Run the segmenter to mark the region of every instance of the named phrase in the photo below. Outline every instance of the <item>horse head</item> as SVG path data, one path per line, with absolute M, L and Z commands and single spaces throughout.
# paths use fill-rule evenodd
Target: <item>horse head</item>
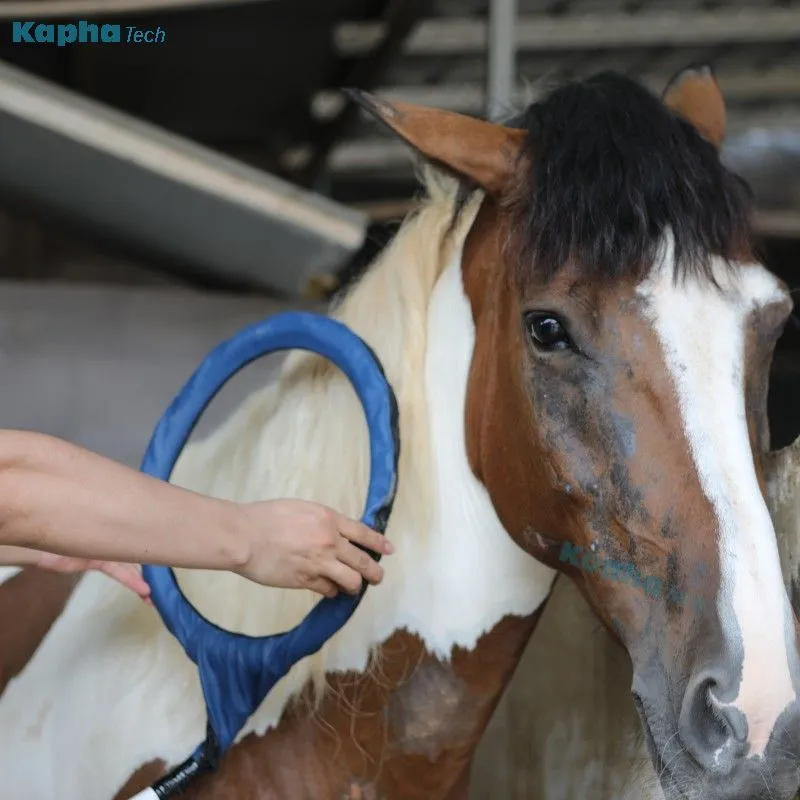
M 676 75 L 660 99 L 629 79 L 607 73 L 555 89 L 506 127 L 443 111 L 359 96 L 361 104 L 430 162 L 462 179 L 464 201 L 478 191 L 484 195 L 463 247 L 462 279 L 476 331 L 465 406 L 465 434 L 471 471 L 482 482 L 507 533 L 531 556 L 572 577 L 598 617 L 629 652 L 633 667 L 632 692 L 665 795 L 720 800 L 793 797 L 800 783 L 800 662 L 795 618 L 783 583 L 776 535 L 765 499 L 769 441 L 766 402 L 771 355 L 793 306 L 785 286 L 758 261 L 751 245 L 751 193 L 718 157 L 725 130 L 725 105 L 711 69 L 696 66 Z

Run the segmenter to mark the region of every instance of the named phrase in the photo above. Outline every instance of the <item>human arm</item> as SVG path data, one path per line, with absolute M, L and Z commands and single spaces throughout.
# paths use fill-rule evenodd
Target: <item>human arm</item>
M 263 584 L 310 589 L 328 595 L 335 593 L 337 586 L 349 591 L 359 590 L 362 576 L 374 584 L 382 580 L 382 569 L 351 541 L 388 554 L 392 549 L 382 536 L 326 507 L 297 500 L 278 500 L 244 505 L 208 497 L 166 483 L 57 438 L 36 433 L 0 429 L 0 542 L 6 545 L 96 561 L 164 564 L 176 567 L 231 570 Z M 15 550 L 17 561 L 24 555 Z

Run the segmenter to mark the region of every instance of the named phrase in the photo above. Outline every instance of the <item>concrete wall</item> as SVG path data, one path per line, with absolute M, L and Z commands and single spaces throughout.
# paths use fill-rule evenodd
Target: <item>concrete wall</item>
M 1 283 L 0 296 L 0 426 L 38 430 L 68 439 L 128 464 L 137 467 L 155 424 L 171 399 L 210 349 L 245 325 L 286 307 L 266 300 L 228 297 L 180 289 L 49 285 L 45 287 L 21 283 Z M 210 408 L 197 432 L 207 429 L 249 391 L 267 381 L 282 357 L 276 354 L 255 363 L 230 382 Z

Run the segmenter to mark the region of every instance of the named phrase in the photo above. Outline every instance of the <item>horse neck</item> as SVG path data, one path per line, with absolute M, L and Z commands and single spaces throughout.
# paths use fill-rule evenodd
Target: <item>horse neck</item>
M 507 615 L 532 615 L 549 593 L 554 573 L 522 552 L 503 530 L 487 492 L 471 472 L 466 455 L 464 425 L 466 389 L 475 333 L 470 307 L 462 286 L 461 251 L 458 246 L 423 304 L 407 302 L 403 313 L 395 306 L 376 309 L 354 301 L 337 315 L 373 345 L 397 393 L 400 410 L 401 458 L 397 498 L 387 532 L 397 552 L 383 562 L 386 575 L 380 587 L 369 590 L 350 622 L 317 654 L 295 666 L 251 722 L 250 729 L 260 733 L 276 724 L 286 703 L 312 679 L 322 689 L 330 672 L 367 672 L 371 653 L 400 629 L 418 637 L 427 652 L 446 662 L 457 647 L 469 651 Z M 266 413 L 265 394 L 258 394 L 211 439 L 187 450 L 176 472 L 176 481 L 193 489 L 242 501 L 293 495 L 324 502 L 352 516 L 358 516 L 368 477 L 366 428 L 354 394 L 344 379 L 318 358 L 304 354 L 293 358 L 279 385 L 269 390 L 275 413 Z M 182 577 L 183 589 L 199 609 L 221 625 L 253 634 L 271 633 L 294 625 L 317 602 L 310 593 L 276 591 L 253 586 L 231 575 L 191 573 Z M 397 326 L 403 335 L 375 335 L 369 322 L 377 317 L 384 326 Z M 380 270 L 364 279 L 387 283 Z M 416 250 L 406 242 L 409 256 Z M 417 342 L 409 348 L 408 336 Z
M 428 438 L 421 443 L 401 425 L 407 473 L 428 476 L 423 497 L 401 474 L 396 505 L 387 533 L 397 544 L 396 554 L 384 561 L 386 576 L 381 586 L 368 591 L 353 618 L 316 656 L 296 665 L 252 718 L 239 742 L 204 791 L 247 796 L 256 790 L 282 796 L 356 797 L 365 784 L 387 799 L 420 800 L 431 797 L 466 797 L 469 765 L 488 721 L 524 650 L 555 574 L 522 552 L 501 527 L 485 488 L 474 477 L 467 462 L 464 427 L 466 388 L 474 340 L 471 310 L 462 286 L 460 250 L 440 274 L 427 306 L 424 358 L 413 378 L 425 402 L 417 411 L 415 433 L 425 429 Z M 314 699 L 309 681 L 320 675 L 325 689 Z M 302 593 L 282 593 L 282 602 L 303 597 Z M 300 697 L 316 703 L 312 714 L 307 703 L 290 703 Z M 422 516 L 414 506 L 423 500 L 428 504 Z M 402 396 L 408 397 L 408 386 L 400 384 Z M 419 519 L 425 519 L 425 528 L 413 527 Z

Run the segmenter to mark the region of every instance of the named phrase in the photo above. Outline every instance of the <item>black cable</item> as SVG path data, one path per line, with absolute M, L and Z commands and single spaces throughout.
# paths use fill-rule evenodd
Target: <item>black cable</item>
M 151 788 L 159 800 L 180 796 L 200 777 L 216 770 L 220 756 L 219 747 L 213 730 L 209 727 L 206 739 L 201 747 L 188 759 L 157 782 L 153 784 Z

